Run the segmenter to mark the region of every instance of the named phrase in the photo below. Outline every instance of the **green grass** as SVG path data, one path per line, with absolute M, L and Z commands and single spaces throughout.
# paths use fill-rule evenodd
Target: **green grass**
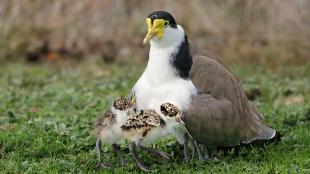
M 144 65 L 131 63 L 130 65 L 121 64 L 109 65 L 104 65 L 99 62 L 88 61 L 79 64 L 71 65 L 50 64 L 36 65 L 25 64 L 21 62 L 0 65 L 0 173 L 109 173 L 140 172 L 131 161 L 126 146 L 122 143 L 122 152 L 129 161 L 128 167 L 122 169 L 119 165 L 112 170 L 98 169 L 94 167 L 97 161 L 95 146 L 95 138 L 90 132 L 93 122 L 97 116 L 107 108 L 115 97 L 128 94 L 131 88 L 143 70 Z M 255 101 L 269 124 L 284 134 L 283 139 L 278 145 L 271 144 L 263 148 L 251 148 L 243 149 L 238 153 L 232 151 L 227 154 L 215 153 L 212 160 L 206 164 L 194 161 L 189 165 L 185 165 L 182 160 L 181 147 L 171 138 L 167 138 L 156 143 L 156 147 L 168 151 L 175 151 L 175 159 L 157 162 L 149 154 L 141 153 L 142 158 L 147 164 L 151 164 L 152 172 L 157 173 L 262 173 L 310 173 L 310 66 L 306 65 L 297 67 L 290 67 L 285 64 L 281 70 L 269 70 L 264 66 L 233 65 L 232 70 L 240 80 L 246 91 L 256 88 L 260 90 L 262 94 Z M 116 158 L 109 151 L 110 161 L 116 162 Z M 104 150 L 108 151 L 110 147 L 104 146 Z

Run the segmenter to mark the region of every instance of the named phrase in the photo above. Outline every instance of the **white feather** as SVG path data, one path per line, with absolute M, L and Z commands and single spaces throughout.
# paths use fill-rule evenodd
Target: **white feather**
M 114 113 L 116 117 L 116 120 L 115 124 L 108 126 L 102 131 L 100 133 L 99 137 L 105 145 L 106 144 L 113 144 L 118 142 L 123 139 L 124 139 L 124 136 L 121 127 L 126 121 L 131 113 L 127 113 L 130 112 L 131 112 L 131 108 L 128 109 L 123 111 L 115 109 L 112 105 L 111 109 L 112 113 Z

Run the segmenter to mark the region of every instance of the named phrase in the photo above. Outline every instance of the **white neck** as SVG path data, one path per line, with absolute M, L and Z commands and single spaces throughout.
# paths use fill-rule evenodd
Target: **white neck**
M 180 45 L 184 39 L 185 35 L 183 28 L 181 26 L 177 26 L 177 28 L 166 28 L 163 38 L 159 40 L 156 38 L 151 39 L 150 43 L 151 45 L 149 55 L 149 60 L 145 71 L 147 75 L 151 76 L 150 79 L 153 79 L 156 84 L 156 78 L 161 83 L 164 81 L 170 80 L 175 78 L 179 78 L 176 72 L 176 71 L 171 64 L 171 62 L 173 58 L 173 54 L 176 54 Z
M 151 48 L 157 49 L 171 47 L 175 47 L 179 46 L 182 41 L 183 41 L 185 34 L 184 30 L 181 26 L 177 25 L 177 28 L 173 28 L 169 27 L 165 28 L 163 37 L 160 39 L 153 37 L 150 41 Z

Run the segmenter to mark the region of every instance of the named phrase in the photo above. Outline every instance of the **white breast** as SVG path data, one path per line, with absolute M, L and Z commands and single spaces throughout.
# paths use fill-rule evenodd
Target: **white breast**
M 159 111 L 159 106 L 165 102 L 170 102 L 174 104 L 182 110 L 186 108 L 189 104 L 191 100 L 191 96 L 196 93 L 196 89 L 190 79 L 186 80 L 181 78 L 177 76 L 175 71 L 169 61 L 171 54 L 175 51 L 175 47 L 167 47 L 169 48 L 154 49 L 150 48 L 150 58 L 147 66 L 144 72 L 133 88 L 136 97 L 137 105 L 138 109 L 147 109 L 151 108 Z
M 166 102 L 169 102 L 177 106 L 181 110 L 186 109 L 189 105 L 191 101 L 191 96 L 196 92 L 194 86 L 191 81 L 187 80 L 177 79 L 173 79 L 166 81 L 161 84 L 155 84 L 151 82 L 147 77 L 142 76 L 140 80 L 137 83 L 135 87 L 135 93 L 137 104 L 138 110 L 152 108 L 159 112 L 160 105 Z

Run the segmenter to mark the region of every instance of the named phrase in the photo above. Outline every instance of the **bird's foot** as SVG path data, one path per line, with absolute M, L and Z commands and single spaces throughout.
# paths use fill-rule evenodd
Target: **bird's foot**
M 149 168 L 142 163 L 140 159 L 136 153 L 136 146 L 134 142 L 132 142 L 128 144 L 128 147 L 132 156 L 134 159 L 137 166 L 137 167 L 146 172 L 150 171 L 149 170 Z
M 163 151 L 155 149 L 151 147 L 146 147 L 142 145 L 139 145 L 139 149 L 140 148 L 149 152 L 153 153 L 153 155 L 154 155 L 158 158 L 162 158 L 169 159 L 173 157 L 173 155 Z
M 110 164 L 101 162 L 98 162 L 96 166 L 96 168 L 111 168 L 112 166 Z
M 150 171 L 149 167 L 148 167 L 139 161 L 136 161 L 136 163 L 137 167 L 146 172 Z
M 205 162 L 208 162 L 210 159 L 209 155 L 207 153 L 203 158 L 204 163 Z
M 155 153 L 153 154 L 159 158 L 164 158 L 169 160 L 169 159 L 173 157 L 173 155 L 166 152 L 154 149 L 153 153 Z

